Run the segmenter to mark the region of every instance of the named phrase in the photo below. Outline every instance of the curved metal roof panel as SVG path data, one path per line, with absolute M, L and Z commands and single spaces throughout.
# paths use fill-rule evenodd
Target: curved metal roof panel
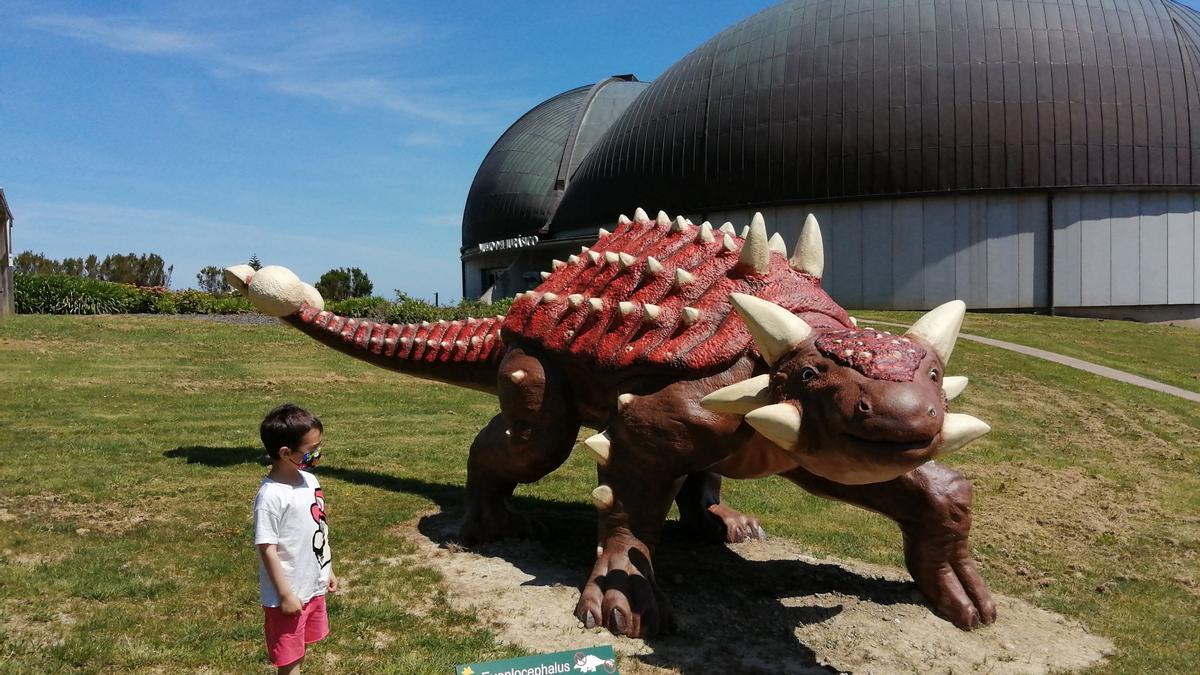
M 1172 0 L 957 0 L 791 0 L 761 12 L 720 33 L 672 66 L 627 109 L 578 169 L 553 220 L 552 231 L 605 222 L 635 206 L 691 212 L 795 201 L 990 189 L 1077 186 L 1194 186 L 1200 184 L 1200 49 L 1200 14 Z
M 470 188 L 464 212 L 462 242 L 464 249 L 486 242 L 534 234 L 547 224 L 558 206 L 573 170 L 618 116 L 647 85 L 628 75 L 607 79 L 595 85 L 580 87 L 555 96 L 530 110 L 505 131 L 485 157 Z

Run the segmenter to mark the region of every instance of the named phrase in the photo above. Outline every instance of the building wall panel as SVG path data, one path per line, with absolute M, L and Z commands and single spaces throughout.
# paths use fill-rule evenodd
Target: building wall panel
M 924 225 L 923 229 L 924 245 L 924 298 L 927 306 L 935 306 L 956 298 L 955 289 L 956 265 L 954 205 L 951 200 L 943 198 L 924 199 Z
M 1111 295 L 1111 270 L 1112 232 L 1110 195 L 1106 193 L 1081 195 L 1080 208 L 1081 246 L 1081 292 L 1080 305 L 1085 306 L 1102 306 L 1112 304 Z
M 1194 203 L 1199 196 L 1185 193 L 1171 193 L 1167 198 L 1167 291 L 1167 304 L 1189 304 L 1195 301 L 1195 220 Z
M 1053 291 L 1053 300 L 1055 304 L 1065 306 L 1080 306 L 1082 302 L 1081 288 L 1082 274 L 1082 238 L 1081 199 L 1079 193 L 1061 193 L 1053 196 L 1051 204 L 1054 230 L 1053 263 L 1054 268 Z
M 1139 303 L 1140 295 L 1140 267 L 1139 196 L 1135 193 L 1112 193 L 1110 202 L 1111 242 L 1110 268 L 1111 282 L 1111 305 L 1135 305 Z
M 924 277 L 926 273 L 924 255 L 924 205 L 927 200 L 919 199 L 896 200 L 892 212 L 892 269 L 893 307 L 899 309 L 920 309 L 925 307 L 924 286 Z
M 1137 304 L 1146 305 L 1166 304 L 1168 300 L 1168 288 L 1167 281 L 1169 261 L 1167 247 L 1169 220 L 1167 210 L 1167 194 L 1160 192 L 1147 192 L 1136 195 L 1140 201 L 1138 212 L 1139 245 L 1137 267 L 1139 275 L 1139 290 Z
M 986 249 L 987 271 L 987 307 L 1019 307 L 1018 292 L 1017 267 L 1018 249 L 1017 244 L 1016 201 L 1013 197 L 997 196 L 987 199 L 985 208 L 986 238 L 983 244 Z

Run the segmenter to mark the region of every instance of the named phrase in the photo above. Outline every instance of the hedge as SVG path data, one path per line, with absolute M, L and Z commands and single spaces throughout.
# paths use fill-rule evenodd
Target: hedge
M 62 275 L 42 275 L 14 274 L 14 292 L 17 312 L 23 314 L 111 314 L 134 313 L 167 314 L 233 314 L 254 312 L 253 308 L 245 298 L 239 295 L 216 296 L 196 290 L 173 291 L 163 288 L 147 288 Z M 506 299 L 491 305 L 465 300 L 454 306 L 439 307 L 400 293 L 395 301 L 380 297 L 353 298 L 327 302 L 326 309 L 344 315 L 390 323 L 404 323 L 482 317 L 506 313 L 512 301 Z

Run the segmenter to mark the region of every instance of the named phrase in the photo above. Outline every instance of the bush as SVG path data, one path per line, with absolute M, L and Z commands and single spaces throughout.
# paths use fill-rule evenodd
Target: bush
M 511 299 L 505 299 L 489 305 L 475 301 L 463 300 L 458 305 L 436 307 L 422 300 L 413 298 L 399 292 L 396 301 L 391 301 L 377 296 L 326 302 L 325 309 L 343 316 L 368 319 L 385 323 L 418 323 L 422 321 L 430 321 L 464 319 L 469 317 L 484 318 L 498 314 L 505 314 L 511 305 Z
M 18 273 L 14 275 L 14 293 L 17 312 L 25 314 L 101 314 L 146 313 L 171 314 L 182 313 L 223 314 L 251 312 L 252 308 L 247 300 L 240 296 L 220 297 L 189 289 L 177 292 L 161 287 L 141 287 L 62 275 L 34 275 Z

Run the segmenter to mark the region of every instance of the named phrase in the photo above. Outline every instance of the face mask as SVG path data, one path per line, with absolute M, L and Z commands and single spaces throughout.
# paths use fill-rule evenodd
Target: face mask
M 300 469 L 305 470 L 315 467 L 321 455 L 321 448 L 319 446 L 305 453 L 299 462 L 292 460 L 292 463 Z

